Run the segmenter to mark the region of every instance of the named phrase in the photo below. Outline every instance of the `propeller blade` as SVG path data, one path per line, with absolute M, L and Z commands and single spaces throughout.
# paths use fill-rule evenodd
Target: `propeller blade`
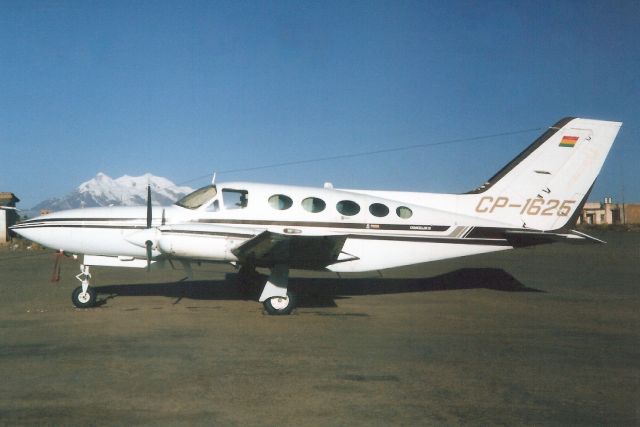
M 152 220 L 152 215 L 151 194 L 151 188 L 150 183 L 147 188 L 147 222 L 146 224 L 147 228 L 151 228 Z
M 147 262 L 147 271 L 150 271 L 151 262 L 152 254 L 152 249 L 153 243 L 151 240 L 147 240 L 145 243 L 146 248 Z

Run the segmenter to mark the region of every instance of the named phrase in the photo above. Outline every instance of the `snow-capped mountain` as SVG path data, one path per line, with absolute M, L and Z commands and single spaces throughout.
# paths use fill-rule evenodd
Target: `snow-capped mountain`
M 152 204 L 157 205 L 169 205 L 194 190 L 190 187 L 178 186 L 168 179 L 148 174 L 136 177 L 132 177 L 127 175 L 114 179 L 101 172 L 90 180 L 83 183 L 72 192 L 61 198 L 50 198 L 36 205 L 32 210 L 37 211 L 45 209 L 53 211 L 83 207 L 118 206 L 133 206 L 146 204 L 147 190 L 147 185 L 151 184 L 152 194 Z

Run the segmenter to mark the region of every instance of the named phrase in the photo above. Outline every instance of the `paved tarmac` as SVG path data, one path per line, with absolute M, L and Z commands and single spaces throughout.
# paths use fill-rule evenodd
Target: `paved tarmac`
M 102 305 L 90 310 L 74 309 L 70 300 L 79 262 L 64 259 L 61 283 L 49 283 L 54 256 L 49 252 L 0 250 L 0 425 L 341 425 L 640 425 L 640 291 L 640 233 L 592 233 L 610 242 L 606 245 L 554 245 L 441 262 L 390 273 L 397 278 L 345 279 L 303 277 L 291 281 L 301 294 L 301 305 L 292 316 L 266 316 L 257 302 L 243 299 L 231 280 L 224 277 L 234 270 L 213 265 L 196 269 L 196 281 L 179 282 L 183 272 L 95 268 L 94 281 Z

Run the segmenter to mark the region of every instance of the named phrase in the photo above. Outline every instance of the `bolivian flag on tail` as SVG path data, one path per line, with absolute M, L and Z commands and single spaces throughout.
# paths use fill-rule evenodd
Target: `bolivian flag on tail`
M 574 147 L 574 146 L 577 142 L 579 138 L 578 136 L 570 136 L 564 135 L 559 145 L 561 147 Z

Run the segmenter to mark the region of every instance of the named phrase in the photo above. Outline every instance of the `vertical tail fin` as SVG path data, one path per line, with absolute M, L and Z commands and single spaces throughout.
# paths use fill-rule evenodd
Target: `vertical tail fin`
M 475 209 L 477 213 L 490 213 L 493 219 L 519 226 L 541 230 L 552 230 L 571 226 L 581 205 L 585 200 L 604 162 L 622 123 L 576 118 L 565 118 L 554 125 L 483 185 L 469 193 L 479 195 Z

